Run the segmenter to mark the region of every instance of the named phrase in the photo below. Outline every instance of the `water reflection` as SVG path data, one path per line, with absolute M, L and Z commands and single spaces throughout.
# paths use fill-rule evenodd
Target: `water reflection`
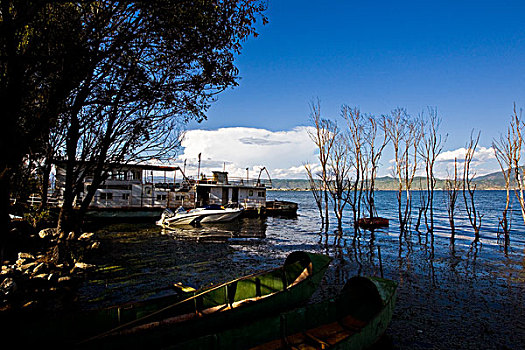
M 342 230 L 322 229 L 316 206 L 309 192 L 278 192 L 279 198 L 299 202 L 298 216 L 294 219 L 275 218 L 257 219 L 244 219 L 227 224 L 206 225 L 163 230 L 153 225 L 112 227 L 106 230 L 103 255 L 93 262 L 101 266 L 97 276 L 88 281 L 81 292 L 81 302 L 96 305 L 142 298 L 150 296 L 164 286 L 177 282 L 197 286 L 202 286 L 223 281 L 262 269 L 278 266 L 291 251 L 304 250 L 328 254 L 333 260 L 320 288 L 312 300 L 336 294 L 347 280 L 354 275 L 381 275 L 399 282 L 399 296 L 393 321 L 388 332 L 398 348 L 463 348 L 466 340 L 472 347 L 491 348 L 525 348 L 525 340 L 508 337 L 509 331 L 518 328 L 525 312 L 525 225 L 520 220 L 513 221 L 510 246 L 505 249 L 504 240 L 498 238 L 498 192 L 479 193 L 480 209 L 485 214 L 480 239 L 476 240 L 469 223 L 459 208 L 455 223 L 455 234 L 451 233 L 448 215 L 444 206 L 435 208 L 434 230 L 428 233 L 423 218 L 418 231 L 408 230 L 401 233 L 398 226 L 395 193 L 378 192 L 376 200 L 379 216 L 391 219 L 390 227 L 373 230 L 354 229 L 349 223 L 351 213 L 345 218 Z M 436 193 L 436 202 L 442 201 L 442 194 Z M 473 335 L 472 329 L 486 329 Z M 105 270 L 108 265 L 117 267 Z
M 261 239 L 266 237 L 266 231 L 267 227 L 266 218 L 248 218 L 225 223 L 201 224 L 196 226 L 186 225 L 175 226 L 161 229 L 161 234 L 171 237 L 178 240 L 190 240 L 203 243 L 213 243 L 233 241 L 240 242 L 244 240 L 252 238 L 257 239 Z

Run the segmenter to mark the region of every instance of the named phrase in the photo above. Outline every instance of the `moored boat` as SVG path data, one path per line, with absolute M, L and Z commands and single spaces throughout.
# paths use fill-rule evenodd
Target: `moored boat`
M 388 227 L 389 225 L 389 220 L 385 218 L 381 217 L 365 217 L 367 218 L 363 218 L 359 219 L 357 223 L 359 227 L 366 229 L 372 229 L 384 227 Z
M 160 219 L 155 223 L 158 225 L 164 227 L 179 225 L 192 225 L 206 223 L 229 222 L 239 217 L 243 211 L 243 207 L 224 207 L 216 205 L 212 205 L 204 207 L 186 210 L 181 206 L 175 213 L 168 209 L 163 212 Z
M 126 348 L 140 346 L 150 348 L 170 346 L 191 338 L 221 331 L 226 327 L 242 324 L 253 319 L 254 315 L 262 316 L 277 312 L 306 302 L 317 288 L 331 260 L 329 256 L 298 251 L 290 254 L 282 267 L 239 278 L 201 291 L 197 291 L 190 297 L 170 305 L 158 307 L 147 303 L 139 309 L 123 309 L 120 314 L 120 324 L 81 343 L 89 347 Z
M 271 216 L 297 217 L 298 204 L 294 202 L 289 201 L 277 200 L 271 201 L 266 201 L 265 207 L 265 211 L 266 215 Z
M 223 332 L 209 335 L 193 339 L 173 347 L 175 349 L 250 349 L 255 350 L 298 349 L 363 349 L 371 346 L 378 340 L 385 331 L 392 317 L 396 298 L 397 283 L 393 281 L 375 277 L 353 277 L 347 283 L 338 296 L 329 299 L 318 303 L 308 305 L 267 317 L 258 318 L 252 322 L 228 329 Z

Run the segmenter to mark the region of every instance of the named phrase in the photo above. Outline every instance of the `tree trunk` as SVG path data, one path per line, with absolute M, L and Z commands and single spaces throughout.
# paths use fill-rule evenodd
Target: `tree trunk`
M 65 183 L 63 198 L 63 203 L 60 212 L 58 220 L 57 228 L 59 232 L 59 244 L 63 241 L 66 236 L 74 227 L 74 211 L 73 211 L 75 191 L 74 184 L 76 182 L 75 175 L 77 172 L 76 155 L 77 145 L 80 135 L 80 126 L 76 114 L 71 114 L 71 121 L 68 133 L 68 137 L 66 143 L 66 154 L 67 154 Z
M 10 201 L 9 189 L 8 168 L 4 165 L 2 170 L 0 174 L 0 262 L 4 262 L 4 257 L 5 249 L 7 242 L 7 235 L 9 231 L 10 227 L 10 219 L 9 215 Z
M 46 158 L 42 171 L 41 194 L 41 202 L 39 210 L 42 211 L 46 209 L 47 208 L 48 196 L 49 185 L 49 181 L 51 170 L 51 164 L 52 162 L 50 158 Z

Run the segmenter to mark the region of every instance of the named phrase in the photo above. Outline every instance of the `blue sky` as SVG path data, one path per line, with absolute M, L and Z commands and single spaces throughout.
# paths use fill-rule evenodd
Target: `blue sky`
M 449 135 L 444 148 L 451 152 L 465 145 L 472 129 L 481 132 L 480 146 L 489 148 L 493 139 L 505 131 L 514 103 L 520 108 L 525 106 L 525 2 L 513 1 L 310 1 L 270 1 L 267 13 L 269 24 L 259 27 L 259 37 L 249 39 L 237 61 L 240 77 L 239 86 L 220 94 L 208 113 L 208 120 L 200 124 L 190 123 L 188 130 L 211 131 L 200 141 L 205 142 L 211 137 L 225 138 L 218 130 L 239 127 L 258 129 L 269 141 L 274 133 L 290 132 L 309 125 L 310 102 L 319 98 L 324 117 L 338 119 L 342 104 L 359 107 L 363 113 L 386 114 L 396 107 L 405 107 L 411 115 L 417 115 L 429 106 L 436 108 L 442 120 L 441 132 Z M 297 167 L 312 159 L 290 159 L 290 167 Z M 234 131 L 243 132 L 249 129 L 230 129 L 228 138 L 236 138 Z M 228 158 L 232 155 L 209 154 L 210 156 Z M 182 157 L 192 157 L 188 150 Z

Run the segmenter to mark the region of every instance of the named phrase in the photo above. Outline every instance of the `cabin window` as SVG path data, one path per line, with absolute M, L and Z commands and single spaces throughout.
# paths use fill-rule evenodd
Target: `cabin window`
M 113 198 L 113 194 L 111 193 L 100 193 L 99 199 L 100 198 L 102 200 L 112 200 Z
M 258 192 L 258 197 L 265 197 L 265 192 L 261 191 Z
M 159 195 L 161 194 L 157 195 L 157 199 L 158 201 L 162 200 L 166 200 L 167 199 L 167 195 L 165 194 Z
M 129 193 L 125 193 L 122 195 L 122 199 L 125 200 L 129 200 Z
M 253 190 L 249 190 L 249 196 L 253 196 Z
M 125 171 L 116 171 L 112 173 L 112 178 L 118 180 L 127 180 L 127 172 Z

